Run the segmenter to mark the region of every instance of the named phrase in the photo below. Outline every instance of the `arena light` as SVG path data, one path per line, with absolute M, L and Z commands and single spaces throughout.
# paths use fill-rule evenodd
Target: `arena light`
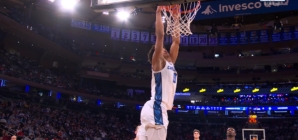
M 269 91 L 271 92 L 275 92 L 279 89 L 277 88 L 273 88 Z
M 123 21 L 128 19 L 130 15 L 129 12 L 125 11 L 121 11 L 117 12 L 117 16 L 120 20 L 124 20 Z
M 237 93 L 241 91 L 241 89 L 236 89 L 235 88 L 234 93 Z
M 47 1 L 53 2 L 56 0 L 49 0 Z
M 189 88 L 185 88 L 184 90 L 183 88 L 183 92 L 189 92 L 190 89 Z
M 219 57 L 219 54 L 215 54 L 214 57 L 217 58 Z
M 106 11 L 102 13 L 105 15 L 109 15 L 109 12 Z
M 291 91 L 297 91 L 298 89 L 298 87 L 295 87 L 291 88 Z
M 69 10 L 73 9 L 79 0 L 61 0 L 61 3 L 62 7 L 68 10 Z
M 254 93 L 259 92 L 259 90 L 260 89 L 256 88 L 251 91 Z
M 224 92 L 224 89 L 218 89 L 217 92 L 218 93 Z
M 201 93 L 206 92 L 206 89 L 202 88 L 199 92 Z

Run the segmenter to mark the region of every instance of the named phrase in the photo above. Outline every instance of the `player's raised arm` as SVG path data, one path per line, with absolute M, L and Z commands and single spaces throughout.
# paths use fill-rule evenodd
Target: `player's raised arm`
M 178 56 L 180 41 L 180 36 L 176 37 L 178 36 L 172 36 L 172 44 L 170 49 L 170 53 L 171 59 L 173 64 L 175 64 L 176 61 Z
M 162 8 L 159 6 L 158 5 L 156 12 L 156 25 L 155 30 L 156 38 L 155 49 L 152 58 L 152 62 L 153 70 L 157 70 L 160 69 L 160 64 L 163 59 L 163 50 L 164 34 L 164 26 L 162 22 L 162 18 L 161 13 Z
M 179 24 L 180 13 L 178 14 L 173 16 L 173 18 L 177 19 L 174 21 L 176 22 L 175 25 L 174 30 L 175 34 L 173 35 L 172 36 L 172 44 L 170 50 L 170 56 L 173 64 L 175 64 L 176 61 L 178 56 L 180 41 L 180 25 L 179 27 L 180 22 Z

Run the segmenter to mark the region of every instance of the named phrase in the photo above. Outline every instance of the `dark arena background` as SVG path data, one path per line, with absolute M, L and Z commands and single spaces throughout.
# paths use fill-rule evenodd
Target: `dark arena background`
M 133 0 L 121 1 L 113 0 L 109 3 L 101 5 L 102 0 L 0 0 L 0 114 L 1 136 L 2 140 L 53 140 L 132 140 L 136 137 L 135 130 L 136 126 L 140 124 L 140 112 L 144 103 L 150 99 L 151 66 L 147 60 L 147 53 L 155 42 L 155 9 L 157 4 L 181 3 L 185 1 L 177 0 L 173 1 L 163 0 Z M 179 55 L 175 66 L 179 75 L 173 110 L 168 111 L 170 123 L 168 129 L 167 140 L 189 140 L 194 139 L 193 129 L 199 129 L 201 140 L 220 140 L 227 139 L 227 129 L 232 126 L 236 132 L 236 140 L 298 140 L 298 12 L 298 0 L 263 1 L 257 0 L 204 0 L 194 20 L 190 26 L 193 35 L 181 37 Z M 169 48 L 171 44 L 171 36 L 165 36 L 164 43 L 165 47 Z

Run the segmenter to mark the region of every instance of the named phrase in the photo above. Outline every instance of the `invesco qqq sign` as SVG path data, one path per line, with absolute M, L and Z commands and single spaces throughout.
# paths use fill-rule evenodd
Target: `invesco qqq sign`
M 274 12 L 288 11 L 293 10 L 297 10 L 298 8 L 298 7 L 294 5 L 298 5 L 298 1 L 297 0 L 271 1 L 249 0 L 240 0 L 242 1 L 236 0 L 217 0 L 219 1 L 204 2 L 201 4 L 201 8 L 198 12 L 196 18 L 197 19 L 218 18 L 228 17 L 231 16 L 239 15 L 260 14 Z
M 220 4 L 219 7 L 219 12 L 227 12 L 237 10 L 237 11 L 241 10 L 245 10 L 250 9 L 260 8 L 262 7 L 262 3 L 260 2 L 254 2 L 256 3 L 251 2 L 249 3 L 236 4 L 230 5 L 224 5 Z

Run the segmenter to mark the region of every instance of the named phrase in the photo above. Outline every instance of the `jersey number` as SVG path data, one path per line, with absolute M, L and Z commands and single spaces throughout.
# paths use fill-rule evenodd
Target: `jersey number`
M 173 83 L 176 83 L 177 77 L 177 73 L 174 73 L 173 79 Z

